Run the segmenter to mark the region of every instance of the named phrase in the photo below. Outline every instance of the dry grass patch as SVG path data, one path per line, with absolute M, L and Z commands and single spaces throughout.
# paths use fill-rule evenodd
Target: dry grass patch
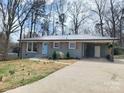
M 13 60 L 15 61 L 0 62 L 0 78 L 2 78 L 2 80 L 0 80 L 0 92 L 6 91 L 6 90 L 14 88 L 27 84 L 31 83 L 37 80 L 41 79 L 58 70 L 68 65 L 66 64 L 58 64 L 54 62 L 35 62 L 27 60 Z
M 55 62 L 62 63 L 73 64 L 78 60 L 75 60 L 71 59 L 73 60 L 58 60 Z

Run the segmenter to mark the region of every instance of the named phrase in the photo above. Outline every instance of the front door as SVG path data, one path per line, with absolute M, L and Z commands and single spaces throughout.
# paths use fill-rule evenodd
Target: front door
M 100 55 L 100 46 L 95 46 L 95 57 L 98 57 L 99 59 Z
M 45 42 L 43 43 L 42 44 L 42 55 L 47 56 L 48 54 L 48 44 L 49 43 Z

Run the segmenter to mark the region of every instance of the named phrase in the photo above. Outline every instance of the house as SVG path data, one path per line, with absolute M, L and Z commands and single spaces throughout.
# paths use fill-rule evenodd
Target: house
M 98 36 L 88 35 L 62 35 L 60 36 L 45 36 L 38 38 L 40 37 L 34 38 L 26 38 L 22 39 L 22 55 L 24 58 L 37 57 L 45 57 L 47 58 L 52 57 L 52 56 L 55 50 L 56 51 L 63 53 L 65 56 L 67 53 L 67 52 L 69 53 L 71 57 L 76 58 L 87 58 L 89 57 L 94 58 L 92 57 L 98 58 L 103 57 L 103 58 L 107 56 L 108 54 L 108 44 L 112 43 L 113 42 L 113 38 L 107 37 Z M 117 41 L 117 39 L 114 39 L 114 41 Z

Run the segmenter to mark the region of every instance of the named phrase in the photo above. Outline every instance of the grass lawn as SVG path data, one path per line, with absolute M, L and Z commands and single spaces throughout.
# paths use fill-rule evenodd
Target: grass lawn
M 14 88 L 24 85 L 28 84 L 43 78 L 56 71 L 68 65 L 69 64 L 64 64 L 51 62 L 47 63 L 41 62 L 35 62 L 27 60 L 16 60 L 12 61 L 0 62 L 0 92 L 1 92 Z

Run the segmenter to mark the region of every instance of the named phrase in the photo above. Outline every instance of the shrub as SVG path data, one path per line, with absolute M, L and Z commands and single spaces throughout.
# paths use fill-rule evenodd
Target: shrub
M 113 58 L 112 55 L 107 55 L 106 57 L 109 61 L 113 62 Z
M 55 52 L 57 53 L 57 58 L 60 59 L 64 59 L 65 57 L 64 53 L 60 51 Z
M 124 55 L 124 48 L 116 47 L 114 50 L 114 55 Z
M 114 45 L 110 44 L 109 43 L 108 48 L 113 48 L 113 46 Z
M 74 59 L 81 60 L 79 59 L 81 58 L 77 57 Z
M 52 57 L 54 60 L 57 59 L 57 54 L 55 50 L 52 55 Z
M 52 57 L 47 58 L 50 59 L 52 59 Z
M 66 57 L 68 59 L 70 59 L 70 54 L 71 53 L 67 52 Z
M 16 72 L 14 70 L 9 70 L 10 75 L 12 75 Z
M 52 59 L 55 59 L 53 60 L 58 59 L 64 59 L 65 57 L 64 53 L 60 51 L 54 51 L 52 55 Z
M 110 57 L 112 56 L 108 55 L 105 57 L 109 60 L 112 58 Z
M 119 55 L 120 54 L 117 48 L 115 49 L 114 50 L 114 55 Z

